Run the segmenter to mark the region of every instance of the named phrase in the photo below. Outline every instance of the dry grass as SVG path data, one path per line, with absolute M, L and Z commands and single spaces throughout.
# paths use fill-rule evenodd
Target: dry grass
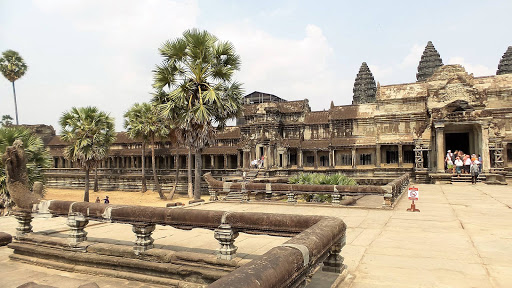
M 95 192 L 90 189 L 89 196 L 90 202 L 94 202 L 97 197 L 103 199 L 108 195 L 111 204 L 134 205 L 164 207 L 170 202 L 181 202 L 187 205 L 190 198 L 186 197 L 181 197 L 184 195 L 175 194 L 173 200 L 164 200 L 160 199 L 158 193 L 155 191 L 148 191 L 144 193 L 140 192 L 112 191 L 101 191 Z M 68 189 L 62 189 L 48 188 L 44 199 L 64 200 L 71 201 L 83 201 L 84 190 Z M 208 195 L 201 196 L 205 201 L 209 199 Z M 168 192 L 164 196 L 169 197 Z

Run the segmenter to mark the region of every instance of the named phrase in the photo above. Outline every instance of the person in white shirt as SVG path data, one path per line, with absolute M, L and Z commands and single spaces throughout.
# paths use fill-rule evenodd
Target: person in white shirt
M 472 184 L 476 184 L 477 183 L 477 179 L 479 174 L 479 166 L 480 162 L 477 160 L 475 160 L 471 163 L 470 170 L 472 177 Z
M 455 161 L 456 171 L 458 177 L 460 177 L 460 175 L 462 171 L 463 163 L 462 161 L 458 156 Z

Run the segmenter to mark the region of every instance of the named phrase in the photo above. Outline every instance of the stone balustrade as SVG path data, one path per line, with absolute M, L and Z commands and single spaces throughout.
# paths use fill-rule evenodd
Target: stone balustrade
M 133 271 L 145 271 L 152 275 L 159 275 L 163 278 L 184 277 L 179 275 L 199 274 L 203 277 L 193 276 L 185 279 L 187 285 L 196 282 L 199 286 L 191 285 L 186 287 L 203 287 L 208 284 L 212 287 L 295 287 L 305 284 L 313 272 L 323 263 L 323 269 L 330 272 L 341 273 L 346 269 L 340 254 L 345 242 L 346 225 L 341 219 L 332 217 L 260 213 L 234 212 L 135 206 L 126 206 L 97 203 L 50 200 L 42 200 L 39 204 L 35 204 L 32 212 L 25 210 L 15 213 L 19 226 L 15 242 L 9 245 L 15 250 L 10 259 L 30 262 L 32 257 L 35 264 L 47 258 L 56 261 L 74 261 L 71 270 L 76 271 L 76 265 L 93 266 L 112 265 L 112 269 L 117 271 L 131 271 L 128 279 L 137 279 Z M 169 264 L 151 260 L 155 258 L 164 259 L 162 249 L 155 249 L 152 234 L 159 225 L 164 225 L 187 230 L 198 228 L 213 230 L 215 239 L 219 242 L 217 261 L 208 258 L 181 256 L 183 259 L 188 257 L 190 270 L 199 269 L 194 274 L 190 271 L 169 273 Z M 125 247 L 109 244 L 107 249 L 104 244 L 91 243 L 87 238 L 86 228 L 90 220 L 130 224 L 135 235 L 130 257 Z M 291 237 L 287 242 L 274 248 L 242 266 L 239 258 L 235 261 L 237 249 L 235 241 L 239 233 L 258 234 Z M 68 239 L 48 236 L 32 232 L 31 221 L 34 213 L 45 214 L 60 217 L 67 217 L 67 223 L 70 228 Z M 153 281 L 160 284 L 185 285 L 175 279 Z M 66 270 L 67 264 L 61 263 L 56 267 Z M 123 257 L 112 261 L 114 255 Z M 112 273 L 101 270 L 93 273 Z M 125 277 L 120 272 L 115 277 Z M 276 276 L 268 277 L 269 273 Z

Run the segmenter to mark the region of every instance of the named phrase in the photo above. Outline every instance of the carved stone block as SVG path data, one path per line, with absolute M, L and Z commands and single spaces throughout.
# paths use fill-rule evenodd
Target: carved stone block
M 220 248 L 217 250 L 218 252 L 217 258 L 226 260 L 230 260 L 236 257 L 236 252 L 238 248 L 234 244 L 235 239 L 239 236 L 238 232 L 233 230 L 230 224 L 221 224 L 214 232 L 214 236 L 216 240 L 218 240 L 220 244 Z
M 132 226 L 132 230 L 136 235 L 136 239 L 134 243 L 134 250 L 136 254 L 146 251 L 153 248 L 154 239 L 151 236 L 157 225 L 153 224 L 147 224 L 143 223 L 141 224 L 133 224 Z

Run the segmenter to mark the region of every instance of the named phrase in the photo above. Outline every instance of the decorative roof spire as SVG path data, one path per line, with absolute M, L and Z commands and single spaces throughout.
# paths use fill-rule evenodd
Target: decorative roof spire
M 330 108 L 331 109 L 333 109 L 335 106 L 333 101 L 331 99 Z
M 443 64 L 442 60 L 439 53 L 437 51 L 431 41 L 429 41 L 426 46 L 418 66 L 418 72 L 416 75 L 418 81 L 424 81 L 428 78 L 433 75 L 433 74 L 437 68 L 442 66 Z
M 375 102 L 376 98 L 376 84 L 373 76 L 366 62 L 363 62 L 355 80 L 353 91 L 354 95 L 353 96 L 353 104 L 361 104 L 366 103 Z
M 498 69 L 496 73 L 497 75 L 508 74 L 512 74 L 512 46 L 509 46 L 507 50 L 502 57 L 498 66 Z

